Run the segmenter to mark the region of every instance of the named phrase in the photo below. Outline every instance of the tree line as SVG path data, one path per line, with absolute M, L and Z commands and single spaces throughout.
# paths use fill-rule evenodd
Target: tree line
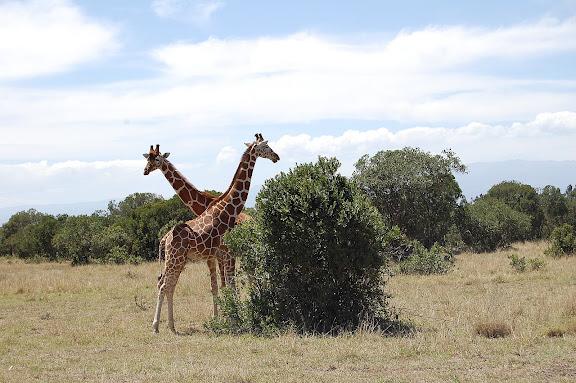
M 364 156 L 357 161 L 353 175 L 348 179 L 370 202 L 378 212 L 389 229 L 386 239 L 391 257 L 400 260 L 415 252 L 422 254 L 439 246 L 450 254 L 466 248 L 475 251 L 492 251 L 516 241 L 548 238 L 556 227 L 566 225 L 563 230 L 569 232 L 576 227 L 576 189 L 570 184 L 564 191 L 549 185 L 540 190 L 512 180 L 493 185 L 486 194 L 469 201 L 465 199 L 454 176 L 454 172 L 464 172 L 466 168 L 455 154 L 449 151 L 434 155 L 415 148 L 405 148 L 400 150 L 381 151 L 372 156 Z M 177 196 L 167 199 L 151 193 L 135 193 L 118 202 L 111 201 L 106 210 L 97 211 L 90 215 L 52 215 L 41 213 L 33 209 L 16 213 L 0 228 L 0 255 L 24 258 L 38 257 L 50 260 L 68 260 L 75 264 L 98 262 L 122 263 L 156 259 L 159 239 L 171 226 L 195 217 L 180 201 Z M 318 191 L 317 179 L 310 182 L 303 190 Z M 316 203 L 332 197 L 316 195 Z

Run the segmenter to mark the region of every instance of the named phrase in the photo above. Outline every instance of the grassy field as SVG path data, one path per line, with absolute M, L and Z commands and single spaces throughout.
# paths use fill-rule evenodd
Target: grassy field
M 175 319 L 180 335 L 173 335 L 162 322 L 160 335 L 152 335 L 151 327 L 156 293 L 155 284 L 159 266 L 155 263 L 132 266 L 95 266 L 72 267 L 66 264 L 28 264 L 14 260 L 0 260 L 0 382 L 75 382 L 79 381 L 110 382 L 408 382 L 575 382 L 576 378 L 576 258 L 547 259 L 544 270 L 517 273 L 511 267 L 507 255 L 513 253 L 530 258 L 542 256 L 544 244 L 517 244 L 512 250 L 490 254 L 463 254 L 458 257 L 455 270 L 444 276 L 395 276 L 389 281 L 388 290 L 393 296 L 392 303 L 400 312 L 402 318 L 412 320 L 419 330 L 412 337 L 384 337 L 368 332 L 332 337 L 301 337 L 289 334 L 276 338 L 261 338 L 249 336 L 212 336 L 204 331 L 202 324 L 212 312 L 207 267 L 203 264 L 189 265 L 182 275 L 175 296 Z M 507 337 L 491 339 L 475 333 L 479 327 L 510 330 Z

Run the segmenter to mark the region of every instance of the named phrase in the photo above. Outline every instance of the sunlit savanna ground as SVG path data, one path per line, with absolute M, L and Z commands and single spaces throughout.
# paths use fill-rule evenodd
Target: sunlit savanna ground
M 392 303 L 400 312 L 402 318 L 412 320 L 419 330 L 413 337 L 385 337 L 368 332 L 332 337 L 300 337 L 291 333 L 273 339 L 248 336 L 211 336 L 201 326 L 211 313 L 211 298 L 206 264 L 190 265 L 183 273 L 175 295 L 175 319 L 180 335 L 173 335 L 162 322 L 160 335 L 152 335 L 151 324 L 156 293 L 155 280 L 160 267 L 155 263 L 132 266 L 97 265 L 78 267 L 55 263 L 27 264 L 17 260 L 0 260 L 0 381 L 13 382 L 39 381 L 70 382 L 84 381 L 107 382 L 323 382 L 478 382 L 511 381 L 576 382 L 576 257 L 554 260 L 547 257 L 545 270 L 516 273 L 510 266 L 506 255 L 513 253 L 529 257 L 541 257 L 545 243 L 518 244 L 511 250 L 489 254 L 463 254 L 458 257 L 455 270 L 444 276 L 395 276 L 389 281 L 388 290 L 393 296 Z M 513 332 L 506 338 L 488 339 L 475 334 L 475 325 L 495 322 L 510 326 Z M 566 334 L 559 337 L 546 336 L 551 330 Z

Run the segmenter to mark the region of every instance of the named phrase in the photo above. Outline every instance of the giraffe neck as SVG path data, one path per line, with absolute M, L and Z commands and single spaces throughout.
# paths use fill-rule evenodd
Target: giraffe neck
M 231 228 L 235 225 L 238 216 L 243 209 L 247 199 L 254 167 L 256 162 L 257 157 L 250 146 L 244 153 L 242 157 L 232 181 L 226 192 L 215 200 L 211 207 L 215 209 L 214 213 L 219 216 L 221 224 L 218 227 L 219 234 L 223 235 L 225 231 Z
M 214 198 L 208 194 L 200 191 L 181 174 L 172 163 L 165 159 L 164 159 L 161 170 L 168 181 L 172 186 L 178 196 L 185 205 L 197 216 L 203 213 Z

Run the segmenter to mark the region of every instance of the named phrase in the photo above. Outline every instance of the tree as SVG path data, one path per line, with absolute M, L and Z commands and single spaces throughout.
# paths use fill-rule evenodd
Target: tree
M 153 260 L 158 257 L 159 232 L 170 222 L 182 222 L 193 218 L 194 214 L 175 196 L 168 200 L 160 199 L 152 200 L 125 213 L 119 216 L 113 217 L 113 222 L 117 223 L 126 232 L 130 239 L 127 251 L 131 257 Z
M 556 227 L 552 232 L 549 239 L 550 241 L 550 246 L 545 250 L 545 254 L 555 257 L 560 257 L 566 255 L 572 255 L 576 250 L 576 229 L 571 225 L 566 223 Z
M 532 228 L 530 238 L 540 238 L 544 219 L 544 214 L 540 205 L 538 193 L 532 186 L 514 181 L 505 181 L 491 187 L 485 196 L 491 198 L 495 198 L 503 202 L 516 211 L 529 215 L 531 219 Z
M 108 205 L 108 211 L 111 216 L 129 216 L 137 209 L 148 204 L 164 200 L 162 196 L 152 193 L 134 193 L 129 195 L 123 200 L 118 203 L 114 201 L 110 201 Z
M 55 259 L 55 251 L 51 244 L 51 239 L 55 232 L 58 225 L 58 220 L 52 216 L 47 214 L 41 213 L 33 209 L 26 211 L 22 211 L 15 214 L 2 227 L 1 253 L 8 254 L 24 258 L 39 256 Z
M 95 215 L 90 216 L 84 215 L 67 217 L 52 239 L 52 243 L 60 258 L 71 260 L 73 265 L 86 264 L 95 259 L 99 258 L 97 242 L 105 227 L 105 218 Z
M 493 251 L 500 247 L 505 247 L 510 245 L 514 241 L 524 240 L 529 238 L 532 226 L 530 216 L 524 213 L 519 212 L 513 209 L 501 200 L 484 196 L 478 199 L 471 204 L 466 204 L 459 212 L 458 224 L 464 242 L 475 251 Z
M 540 195 L 540 198 L 545 220 L 544 225 L 543 234 L 548 237 L 554 228 L 566 222 L 568 211 L 568 206 L 566 197 L 562 193 L 559 188 L 551 185 L 545 186 Z
M 411 238 L 416 239 L 429 248 L 436 242 L 441 242 L 453 221 L 453 214 L 462 196 L 462 192 L 453 175 L 453 171 L 464 172 L 465 167 L 452 151 L 444 151 L 442 155 L 433 155 L 415 148 L 408 147 L 401 150 L 380 151 L 372 157 L 365 155 L 356 163 L 353 178 L 358 185 L 370 198 L 381 214 L 393 225 L 399 226 L 403 232 Z
M 255 219 L 232 230 L 225 238 L 234 255 L 242 256 L 242 266 L 250 282 L 250 297 L 253 309 L 254 322 L 260 325 L 271 324 L 278 327 L 293 325 L 302 332 L 326 332 L 347 328 L 354 328 L 366 317 L 386 319 L 383 272 L 387 258 L 382 254 L 384 236 L 386 228 L 378 212 L 352 182 L 337 173 L 340 164 L 335 158 L 320 158 L 316 163 L 303 164 L 266 182 L 256 199 L 257 213 Z

